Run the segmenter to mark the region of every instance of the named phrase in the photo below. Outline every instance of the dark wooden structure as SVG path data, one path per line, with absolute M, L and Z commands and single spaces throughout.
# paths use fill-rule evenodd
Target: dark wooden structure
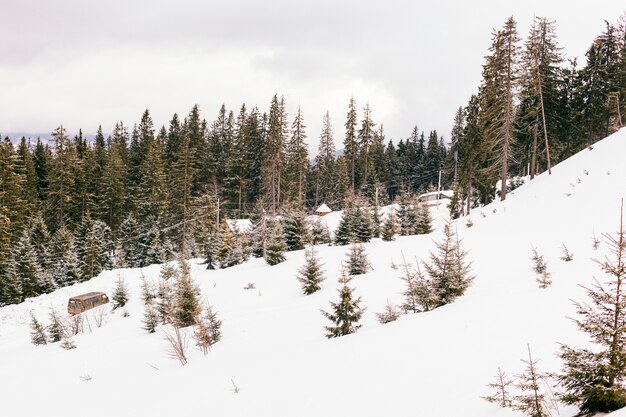
M 102 292 L 91 292 L 84 294 L 80 295 L 70 298 L 68 302 L 68 313 L 72 315 L 78 314 L 101 305 L 105 304 L 109 302 L 109 300 L 106 294 Z

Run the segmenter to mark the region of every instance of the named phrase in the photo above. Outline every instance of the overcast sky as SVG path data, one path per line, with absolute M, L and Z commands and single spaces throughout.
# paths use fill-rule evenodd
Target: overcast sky
M 492 30 L 500 27 L 511 14 L 517 19 L 519 32 L 525 37 L 534 14 L 556 19 L 559 41 L 566 54 L 584 63 L 584 53 L 593 38 L 603 30 L 605 19 L 615 23 L 626 9 L 623 0 L 565 1 L 556 0 L 418 1 L 314 1 L 274 0 L 259 1 L 75 0 L 0 0 L 0 132 L 49 132 L 61 123 L 73 134 L 80 128 L 92 134 L 101 123 L 107 133 L 119 119 L 129 125 L 138 122 L 144 109 L 149 108 L 156 125 L 167 124 L 174 112 L 184 115 L 197 102 L 205 119 L 212 121 L 222 103 L 236 111 L 242 103 L 266 110 L 273 93 L 284 94 L 291 117 L 299 104 L 303 110 L 311 148 L 316 148 L 322 116 L 328 110 L 331 115 L 338 149 L 344 134 L 343 125 L 349 97 L 353 94 L 360 110 L 369 101 L 376 124 L 383 122 L 388 137 L 396 141 L 407 136 L 414 124 L 423 130 L 435 129 L 448 138 L 454 112 L 477 89 Z

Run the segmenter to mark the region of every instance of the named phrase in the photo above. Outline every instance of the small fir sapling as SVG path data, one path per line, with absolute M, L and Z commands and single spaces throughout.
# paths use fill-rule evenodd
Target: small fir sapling
M 466 223 L 466 227 L 469 228 L 473 227 L 474 224 L 471 218 L 468 218 Z
M 537 275 L 536 279 L 540 287 L 544 289 L 548 287 L 552 282 L 550 279 L 551 273 L 547 269 L 547 263 L 544 259 L 542 255 L 540 255 L 537 249 L 533 247 L 532 252 L 531 259 L 533 263 L 532 269 Z
M 199 294 L 199 290 L 193 282 L 191 277 L 189 265 L 186 261 L 180 261 L 180 267 L 181 273 L 175 288 L 173 310 L 173 318 L 177 327 L 187 327 L 195 324 L 201 311 L 200 304 L 198 298 Z
M 600 239 L 598 239 L 594 234 L 593 238 L 592 245 L 593 250 L 598 250 L 600 246 L 601 242 Z
M 56 310 L 52 309 L 49 314 L 50 322 L 47 328 L 47 330 L 49 337 L 49 342 L 54 343 L 61 341 L 65 334 L 65 329 L 62 322 L 61 318 Z
M 154 333 L 159 323 L 160 316 L 158 311 L 153 304 L 145 304 L 144 315 L 142 323 L 143 323 L 143 329 L 150 333 Z
M 417 219 L 416 230 L 417 234 L 428 234 L 432 232 L 432 218 L 428 206 L 424 204 L 420 204 L 416 203 L 417 207 Z
M 397 320 L 401 315 L 401 311 L 393 304 L 387 303 L 384 312 L 376 313 L 377 319 L 379 323 L 384 324 Z
M 321 310 L 322 315 L 331 321 L 332 325 L 325 327 L 327 338 L 332 338 L 339 337 L 356 332 L 361 326 L 359 322 L 365 310 L 360 307 L 361 297 L 355 299 L 353 293 L 354 289 L 347 286 L 351 279 L 342 266 L 341 276 L 339 280 L 341 286 L 338 290 L 340 300 L 337 302 L 330 302 L 332 311 L 328 312 Z
M 152 282 L 148 282 L 142 271 L 141 276 L 141 298 L 145 306 L 153 303 L 157 297 L 157 292 L 155 287 Z
M 37 345 L 43 345 L 47 344 L 47 338 L 44 326 L 40 323 L 32 311 L 30 313 L 31 320 L 30 325 L 31 333 L 31 340 L 32 344 Z
M 305 252 L 305 263 L 298 271 L 297 279 L 301 284 L 303 292 L 306 296 L 312 294 L 321 289 L 320 285 L 325 279 L 321 264 L 318 258 L 314 247 L 310 246 Z
M 116 285 L 113 292 L 112 299 L 113 310 L 120 308 L 126 305 L 128 301 L 129 295 L 128 290 L 125 284 L 124 279 L 120 276 L 118 276 L 118 280 L 116 281 Z
M 251 282 L 249 282 L 242 288 L 245 290 L 257 289 L 256 288 L 255 283 Z
M 381 237 L 383 241 L 395 241 L 395 236 L 398 232 L 397 227 L 397 223 L 396 218 L 392 210 L 383 223 L 381 231 Z
M 437 250 L 436 253 L 430 252 L 430 263 L 423 263 L 425 274 L 428 278 L 428 281 L 422 279 L 422 287 L 417 287 L 421 291 L 431 289 L 437 301 L 435 307 L 439 307 L 452 302 L 457 298 L 465 293 L 466 289 L 470 286 L 474 278 L 470 273 L 470 263 L 464 261 L 468 253 L 461 248 L 462 240 L 459 240 L 457 234 L 453 231 L 451 221 L 444 226 L 444 235 L 443 239 L 435 244 Z M 431 297 L 426 292 L 425 297 Z
M 573 260 L 573 255 L 569 250 L 565 244 L 563 242 L 562 247 L 562 253 L 561 260 L 566 261 L 564 262 L 569 262 Z
M 272 266 L 276 265 L 285 261 L 286 259 L 284 253 L 286 251 L 287 247 L 284 239 L 281 225 L 276 221 L 271 230 L 267 241 L 266 248 L 265 259 L 267 263 Z
M 331 243 L 331 239 L 329 230 L 326 224 L 322 222 L 319 217 L 311 222 L 311 231 L 310 235 L 311 239 L 311 244 L 315 245 L 320 244 L 326 244 Z
M 372 267 L 368 260 L 365 250 L 364 246 L 361 244 L 353 244 L 348 254 L 347 266 L 349 275 L 358 275 L 367 273 Z
M 77 347 L 75 343 L 69 336 L 65 335 L 62 340 L 61 347 L 66 350 L 69 350 L 74 349 Z
M 487 387 L 491 388 L 494 392 L 493 394 L 483 397 L 486 401 L 497 404 L 503 408 L 507 408 L 512 406 L 512 401 L 510 393 L 510 387 L 514 381 L 507 376 L 505 372 L 503 372 L 498 366 L 498 372 L 495 377 L 496 381 L 487 385 Z
M 217 314 L 207 302 L 202 315 L 198 320 L 194 330 L 193 336 L 197 346 L 200 348 L 205 355 L 207 354 L 213 344 L 217 343 L 221 338 L 221 328 L 222 322 L 218 319 Z
M 521 375 L 516 376 L 514 386 L 521 394 L 513 396 L 512 408 L 522 412 L 531 417 L 551 417 L 550 410 L 556 407 L 556 402 L 551 390 L 548 378 L 548 374 L 541 372 L 537 367 L 538 360 L 533 359 L 531 353 L 530 346 L 528 346 L 528 358 L 521 361 L 527 366 Z

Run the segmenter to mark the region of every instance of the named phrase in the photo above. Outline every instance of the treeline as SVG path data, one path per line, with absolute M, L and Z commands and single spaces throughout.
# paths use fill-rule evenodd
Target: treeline
M 471 96 L 466 106 L 459 108 L 455 115 L 451 138 L 451 154 L 456 156 L 456 160 L 448 160 L 447 174 L 454 173 L 454 187 L 457 194 L 453 213 L 469 212 L 472 206 L 487 203 L 493 199 L 496 182 L 501 181 L 498 193 L 501 199 L 506 199 L 507 179 L 513 176 L 534 176 L 545 171 L 550 172 L 552 166 L 608 135 L 622 126 L 626 103 L 626 27 L 624 23 L 614 25 L 606 22 L 606 28 L 592 43 L 586 53 L 586 63 L 580 69 L 576 60 L 566 60 L 558 43 L 555 22 L 536 16 L 524 44 L 519 37 L 515 21 L 511 16 L 500 30 L 494 31 L 491 46 L 483 67 L 483 79 L 476 94 Z

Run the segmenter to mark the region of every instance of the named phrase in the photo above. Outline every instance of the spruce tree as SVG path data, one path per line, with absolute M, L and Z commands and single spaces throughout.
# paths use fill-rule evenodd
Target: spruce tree
M 21 298 L 24 299 L 37 296 L 52 291 L 54 284 L 50 275 L 39 266 L 34 248 L 31 243 L 29 231 L 24 230 L 20 239 L 17 243 L 14 249 L 13 254 L 16 275 L 15 279 L 19 281 L 21 285 Z
M 395 236 L 397 233 L 397 228 L 396 217 L 392 209 L 388 214 L 383 223 L 381 231 L 381 237 L 383 241 L 391 241 L 395 240 Z
M 331 242 L 330 233 L 326 224 L 321 221 L 321 218 L 317 217 L 311 223 L 311 227 L 310 236 L 312 245 L 323 244 L 327 244 Z
M 359 209 L 355 209 L 351 204 L 343 211 L 341 219 L 339 224 L 335 232 L 334 241 L 336 245 L 346 245 L 354 241 L 354 234 L 356 213 Z
M 150 333 L 155 333 L 156 329 L 159 323 L 159 314 L 157 308 L 152 304 L 150 303 L 145 305 L 143 321 L 142 320 L 143 325 L 143 329 Z
M 348 254 L 347 266 L 347 270 L 348 274 L 353 276 L 367 273 L 372 267 L 367 258 L 364 246 L 361 244 L 356 244 L 356 243 L 352 245 Z
M 55 343 L 61 341 L 64 337 L 66 331 L 63 325 L 62 320 L 56 310 L 52 309 L 49 314 L 50 323 L 47 328 L 47 332 L 49 337 L 49 343 Z
M 129 297 L 129 293 L 123 278 L 120 276 L 118 276 L 118 280 L 116 281 L 112 296 L 112 300 L 113 310 L 120 308 L 125 306 L 128 301 Z
M 432 232 L 432 219 L 429 208 L 426 204 L 422 204 L 416 203 L 417 211 L 416 225 L 415 230 L 417 234 L 428 234 Z
M 523 412 L 529 416 L 534 417 L 547 417 L 551 416 L 550 409 L 553 405 L 553 401 L 549 392 L 546 392 L 545 386 L 548 378 L 547 374 L 541 372 L 537 367 L 537 361 L 532 358 L 530 347 L 528 345 L 528 359 L 522 360 L 526 367 L 525 371 L 517 377 L 514 386 L 522 393 L 513 397 L 512 408 Z
M 360 307 L 361 297 L 355 298 L 353 294 L 354 289 L 348 286 L 351 278 L 342 267 L 342 274 L 339 280 L 341 286 L 338 291 L 339 295 L 339 302 L 331 302 L 332 312 L 321 311 L 324 316 L 333 323 L 329 326 L 325 326 L 326 334 L 327 339 L 347 335 L 355 332 L 362 326 L 358 323 L 362 316 L 365 310 Z
M 287 209 L 284 214 L 281 220 L 282 229 L 283 229 L 285 243 L 288 251 L 292 251 L 304 249 L 305 244 L 308 240 L 308 232 L 304 213 L 298 210 L 291 209 Z
M 597 281 L 590 287 L 586 289 L 590 302 L 574 302 L 579 319 L 575 320 L 579 329 L 588 334 L 594 344 L 593 348 L 574 348 L 562 343 L 559 355 L 564 364 L 558 378 L 564 391 L 560 399 L 567 404 L 579 405 L 581 413 L 590 414 L 598 412 L 610 412 L 626 406 L 626 357 L 624 349 L 626 342 L 626 330 L 623 325 L 626 319 L 626 299 L 624 295 L 624 279 L 626 275 L 626 232 L 623 228 L 623 211 L 620 215 L 619 230 L 615 236 L 605 234 L 604 236 L 613 258 L 597 262 L 607 280 L 602 283 Z
M 310 246 L 305 252 L 305 264 L 299 269 L 297 279 L 301 283 L 303 292 L 305 295 L 309 295 L 321 289 L 320 283 L 325 280 L 321 265 L 314 247 Z
M 277 221 L 271 229 L 271 231 L 266 246 L 266 254 L 265 259 L 268 264 L 273 266 L 286 260 L 284 253 L 287 248 L 284 239 L 281 225 Z
M 221 338 L 221 326 L 222 322 L 218 319 L 217 314 L 210 305 L 207 304 L 202 315 L 198 318 L 193 335 L 197 345 L 203 352 L 206 355 L 213 344 L 217 343 Z
M 35 316 L 31 310 L 30 314 L 31 320 L 30 326 L 31 332 L 31 342 L 35 345 L 43 345 L 47 344 L 47 338 L 44 327 L 38 320 Z
M 74 238 L 71 232 L 66 227 L 62 227 L 54 234 L 51 244 L 51 256 L 52 260 L 51 267 L 52 277 L 56 286 L 61 287 L 73 284 L 82 280 L 79 262 L 75 249 Z
M 431 282 L 433 292 L 437 300 L 437 307 L 450 303 L 463 294 L 473 280 L 473 276 L 470 275 L 470 266 L 465 260 L 467 253 L 461 249 L 461 241 L 457 238 L 456 234 L 453 230 L 449 221 L 444 228 L 444 236 L 441 241 L 435 243 L 437 251 L 436 253 L 430 252 L 430 263 L 424 263 L 424 269 Z
M 201 310 L 198 298 L 199 296 L 199 290 L 193 281 L 191 277 L 189 264 L 184 261 L 180 261 L 180 275 L 176 285 L 174 297 L 173 316 L 174 323 L 179 327 L 187 327 L 196 324 L 199 315 Z

